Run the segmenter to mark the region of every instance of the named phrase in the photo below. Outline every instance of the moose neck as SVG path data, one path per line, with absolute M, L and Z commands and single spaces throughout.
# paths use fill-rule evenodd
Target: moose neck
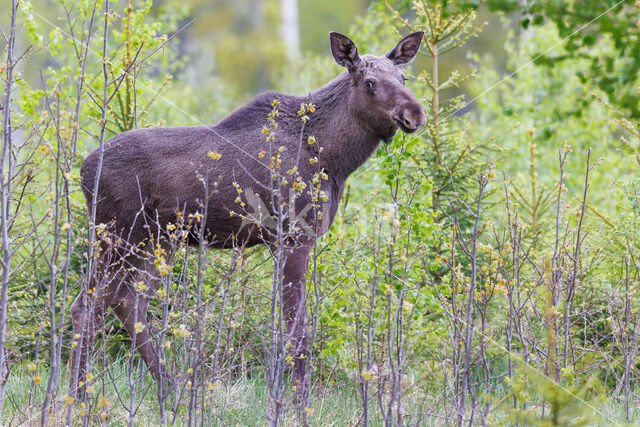
M 372 130 L 354 118 L 351 111 L 350 96 L 353 89 L 351 77 L 346 71 L 333 81 L 310 94 L 310 101 L 316 105 L 317 112 L 311 116 L 307 129 L 308 134 L 315 136 L 323 150 L 318 156 L 321 163 L 338 183 L 343 184 L 351 173 L 360 167 L 371 156 L 378 146 L 380 139 Z

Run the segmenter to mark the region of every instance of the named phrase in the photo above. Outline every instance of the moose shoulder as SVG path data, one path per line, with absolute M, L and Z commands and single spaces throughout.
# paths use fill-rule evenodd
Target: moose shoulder
M 247 225 L 243 211 L 272 217 L 278 213 L 274 201 L 274 170 L 295 172 L 294 179 L 307 184 L 320 175 L 323 219 L 316 232 L 287 242 L 283 282 L 283 306 L 293 356 L 302 356 L 306 351 L 305 280 L 309 250 L 314 240 L 326 231 L 335 214 L 346 179 L 371 156 L 381 141 L 389 141 L 399 129 L 411 133 L 425 124 L 426 118 L 422 106 L 405 86 L 401 65 L 411 61 L 418 51 L 423 35 L 420 31 L 405 37 L 386 56 L 359 55 L 356 45 L 345 35 L 330 33 L 331 50 L 335 61 L 347 70 L 330 83 L 304 97 L 275 93 L 262 94 L 212 127 L 187 127 L 138 129 L 117 135 L 105 144 L 98 187 L 94 187 L 100 156 L 98 151 L 91 152 L 81 167 L 82 187 L 89 205 L 97 191 L 96 223 L 111 224 L 118 238 L 143 247 L 150 236 L 150 222 L 159 229 L 178 222 L 180 215 L 201 215 L 203 233 L 191 233 L 189 243 L 196 244 L 199 236 L 207 235 L 207 246 L 220 248 L 261 244 L 274 245 L 274 239 L 255 224 Z M 72 362 L 76 372 L 72 381 L 72 391 L 84 380 L 88 353 L 105 310 L 111 307 L 123 323 L 148 367 L 158 378 L 164 374 L 146 326 L 147 297 L 136 292 L 134 284 L 143 279 L 150 295 L 159 285 L 153 263 L 138 254 L 103 249 L 93 279 L 99 301 L 89 306 L 81 294 L 72 305 L 73 333 L 83 335 L 83 343 L 75 349 Z M 295 200 L 295 211 L 304 212 L 313 202 L 311 192 L 299 192 Z M 304 357 L 296 357 L 294 369 L 298 382 L 306 383 Z M 299 113 L 302 108 L 313 108 L 304 124 Z M 134 326 L 134 319 L 145 327 Z

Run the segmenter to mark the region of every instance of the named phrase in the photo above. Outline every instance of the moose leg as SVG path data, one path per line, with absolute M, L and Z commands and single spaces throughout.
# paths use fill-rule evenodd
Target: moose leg
M 92 292 L 94 296 L 83 291 L 76 299 L 71 307 L 71 311 L 73 331 L 73 348 L 71 362 L 71 374 L 70 395 L 74 398 L 78 396 L 83 384 L 86 382 L 86 377 L 88 366 L 89 355 L 97 334 L 97 329 L 101 327 L 103 323 L 104 301 Z
M 306 372 L 307 332 L 307 320 L 305 283 L 308 259 L 310 251 L 309 245 L 287 249 L 283 275 L 283 310 L 289 342 L 289 350 L 292 357 L 294 374 L 294 379 L 301 392 L 305 391 L 307 384 Z
M 87 290 L 82 291 L 71 306 L 71 313 L 73 333 L 73 346 L 71 364 L 70 396 L 74 398 L 78 396 L 81 389 L 86 380 L 89 358 L 98 330 L 104 326 L 104 313 L 109 293 L 109 287 L 118 281 L 120 273 L 117 265 L 110 265 L 113 253 L 109 251 L 103 251 L 92 268 L 94 268 Z
M 119 289 L 113 305 L 113 311 L 123 324 L 128 334 L 146 365 L 157 379 L 164 376 L 164 371 L 160 362 L 152 341 L 147 320 L 147 311 L 149 304 L 149 299 L 141 292 L 137 292 L 129 285 L 125 285 Z

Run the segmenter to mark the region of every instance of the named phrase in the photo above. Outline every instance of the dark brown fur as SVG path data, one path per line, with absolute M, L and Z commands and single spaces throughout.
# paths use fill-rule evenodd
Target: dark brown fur
M 226 248 L 239 244 L 250 246 L 271 241 L 255 227 L 243 227 L 240 215 L 230 216 L 230 210 L 240 213 L 234 181 L 243 189 L 250 189 L 269 207 L 271 174 L 268 156 L 259 159 L 258 152 L 269 149 L 262 131 L 275 98 L 279 103 L 274 147 L 285 146 L 281 170 L 286 171 L 296 164 L 303 179 L 308 183 L 315 173 L 323 170 L 329 177 L 323 181 L 323 191 L 329 197 L 322 210 L 327 213 L 319 234 L 325 233 L 335 215 L 346 179 L 371 156 L 381 141 L 389 141 L 399 128 L 409 133 L 424 125 L 426 119 L 421 105 L 403 85 L 401 65 L 414 59 L 423 33 L 415 33 L 405 38 L 384 57 L 366 55 L 360 58 L 353 42 L 341 34 L 331 33 L 331 46 L 335 61 L 348 69 L 327 85 L 311 93 L 308 98 L 278 93 L 264 93 L 231 114 L 216 126 L 136 129 L 117 135 L 105 144 L 96 210 L 96 223 L 112 223 L 116 234 L 134 245 L 145 241 L 151 234 L 144 221 L 165 225 L 178 222 L 177 213 L 183 210 L 186 215 L 201 211 L 204 189 L 199 176 L 206 175 L 211 185 L 218 181 L 217 189 L 209 201 L 205 232 L 212 237 L 211 247 Z M 116 253 L 106 251 L 98 265 L 94 286 L 97 290 L 96 303 L 89 308 L 81 294 L 71 308 L 75 335 L 82 331 L 83 313 L 88 314 L 90 326 L 84 328 L 86 338 L 72 360 L 79 365 L 79 381 L 83 380 L 86 369 L 86 357 L 105 310 L 111 306 L 124 324 L 149 368 L 158 376 L 163 373 L 152 345 L 146 319 L 147 297 L 137 298 L 133 283 L 144 279 L 150 295 L 158 287 L 153 265 L 130 255 L 124 261 L 128 268 L 116 270 L 109 265 L 119 261 Z M 288 329 L 296 343 L 294 355 L 303 355 L 306 350 L 305 276 L 312 238 L 308 236 L 287 247 L 284 271 L 284 305 Z M 99 157 L 97 149 L 86 158 L 81 170 L 83 190 L 90 206 Z M 301 121 L 297 111 L 304 102 L 315 103 L 316 109 L 305 126 L 302 146 L 300 142 Z M 296 358 L 295 375 L 303 383 L 305 368 L 303 358 Z M 310 196 L 303 192 L 295 205 L 303 208 L 310 203 Z M 314 136 L 323 150 L 306 143 L 307 136 Z M 145 325 L 143 332 L 135 334 L 134 320 Z M 207 156 L 210 151 L 219 153 L 223 156 L 217 161 Z M 312 164 L 308 160 L 317 156 L 320 162 Z M 190 243 L 198 243 L 193 234 Z

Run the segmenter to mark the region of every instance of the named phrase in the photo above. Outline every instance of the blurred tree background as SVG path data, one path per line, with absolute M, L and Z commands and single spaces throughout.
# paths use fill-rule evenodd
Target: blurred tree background
M 326 59 L 325 67 L 332 67 L 331 71 L 319 70 L 327 81 L 341 70 L 334 65 L 329 55 L 328 32 L 335 31 L 350 35 L 364 47 L 370 46 L 390 49 L 393 43 L 387 39 L 384 46 L 363 34 L 368 9 L 386 10 L 384 3 L 367 0 L 323 1 L 297 0 L 298 21 L 294 23 L 298 40 L 298 53 L 288 53 L 288 43 L 283 36 L 283 8 L 287 0 L 189 0 L 180 2 L 166 1 L 149 2 L 149 19 L 164 23 L 163 28 L 169 34 L 195 19 L 171 42 L 171 49 L 162 53 L 172 76 L 189 86 L 203 89 L 191 94 L 192 102 L 209 109 L 214 108 L 212 104 L 225 103 L 229 96 L 233 97 L 235 105 L 240 105 L 260 91 L 283 89 L 291 82 L 281 80 L 283 69 L 297 66 L 297 61 L 312 58 Z M 470 41 L 468 52 L 455 51 L 444 66 L 449 70 L 458 69 L 465 73 L 479 66 L 469 59 L 470 52 L 481 54 L 490 53 L 499 72 L 505 70 L 506 53 L 503 47 L 507 31 L 517 26 L 519 13 L 508 15 L 491 13 L 487 5 L 481 2 L 477 21 L 486 23 L 486 27 L 478 37 Z M 51 30 L 65 18 L 53 14 L 58 3 L 50 0 L 36 0 L 22 3 L 30 6 L 32 20 L 41 22 Z M 23 72 L 27 81 L 38 81 L 38 70 L 50 64 L 51 57 L 41 52 L 35 52 L 34 65 Z M 20 47 L 30 46 L 33 42 L 26 33 L 19 33 L 17 42 Z M 112 1 L 114 12 L 123 14 L 127 4 L 124 0 Z M 410 1 L 395 3 L 400 11 L 409 12 Z M 428 60 L 418 57 L 417 68 L 428 67 Z M 384 33 L 374 35 L 378 40 L 393 33 L 388 30 Z M 310 90 L 314 87 L 299 85 L 299 91 Z M 217 120 L 226 111 L 221 111 L 211 119 Z M 0 23 L 6 24 L 7 15 L 2 15 Z M 217 102 L 206 101 L 207 97 L 217 97 Z M 37 35 L 36 41 L 45 42 L 41 35 Z M 325 82 L 318 78 L 317 84 Z

